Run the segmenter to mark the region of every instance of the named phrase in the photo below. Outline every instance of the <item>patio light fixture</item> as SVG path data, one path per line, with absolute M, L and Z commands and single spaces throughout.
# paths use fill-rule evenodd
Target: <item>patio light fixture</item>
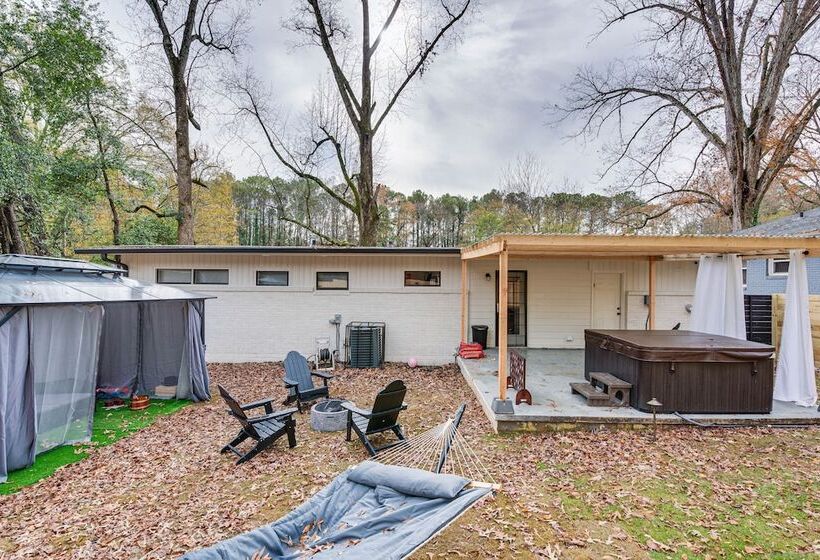
M 659 408 L 663 404 L 654 397 L 646 403 L 652 410 L 653 432 L 653 441 L 657 441 L 657 426 L 656 415 L 658 406 Z

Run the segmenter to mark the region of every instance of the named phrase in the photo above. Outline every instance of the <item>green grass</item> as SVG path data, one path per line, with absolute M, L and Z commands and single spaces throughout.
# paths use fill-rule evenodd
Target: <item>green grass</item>
M 171 414 L 191 403 L 186 400 L 162 400 L 154 399 L 146 410 L 132 411 L 127 407 L 113 410 L 104 410 L 98 400 L 95 412 L 91 443 L 61 446 L 38 455 L 33 466 L 9 473 L 7 484 L 0 484 L 0 495 L 11 494 L 52 474 L 61 467 L 81 460 L 88 456 L 89 447 L 109 445 L 152 424 L 158 417 Z

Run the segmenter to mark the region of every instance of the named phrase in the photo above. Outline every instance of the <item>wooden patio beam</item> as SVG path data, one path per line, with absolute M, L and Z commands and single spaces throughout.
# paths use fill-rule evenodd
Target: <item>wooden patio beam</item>
M 648 262 L 648 330 L 655 330 L 656 312 L 656 261 L 654 258 L 650 258 Z
M 507 389 L 507 381 L 508 305 L 508 253 L 503 249 L 499 255 L 498 303 L 498 399 L 502 401 L 506 399 Z
M 493 256 L 501 253 L 504 247 L 504 241 L 493 238 L 490 240 L 473 245 L 473 246 L 462 249 L 461 256 L 462 260 L 476 259 L 477 258 Z
M 468 341 L 468 265 L 468 260 L 462 260 L 461 263 L 461 341 L 466 342 Z
M 734 253 L 744 256 L 774 255 L 785 254 L 790 250 L 803 249 L 808 251 L 810 255 L 820 255 L 820 237 L 754 237 L 732 236 L 649 236 L 627 235 L 557 235 L 501 235 L 462 249 L 462 259 L 469 259 L 493 256 L 499 253 L 504 242 L 510 256 L 543 257 L 573 256 L 580 259 L 600 256 L 616 259 L 622 256 L 662 257 L 683 256 L 697 257 L 706 254 L 727 254 Z

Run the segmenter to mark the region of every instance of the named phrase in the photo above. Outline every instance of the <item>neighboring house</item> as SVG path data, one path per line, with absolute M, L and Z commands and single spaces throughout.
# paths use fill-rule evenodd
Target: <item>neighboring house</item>
M 785 293 L 789 266 L 789 258 L 750 259 L 744 262 L 745 294 L 750 295 L 765 295 L 777 293 Z M 820 207 L 772 221 L 739 231 L 736 235 L 769 237 L 788 236 L 796 236 L 807 237 L 820 235 Z M 806 260 L 810 294 L 820 294 L 820 258 L 810 258 Z
M 352 321 L 386 322 L 386 360 L 403 361 L 414 358 L 421 364 L 451 363 L 460 338 L 461 290 L 461 261 L 459 248 L 290 247 L 124 246 L 80 249 L 76 253 L 118 257 L 136 280 L 173 284 L 217 298 L 209 301 L 206 316 L 207 357 L 211 361 L 233 362 L 281 360 L 290 349 L 312 355 L 316 336 L 335 338 L 335 330 L 328 320 L 341 313 L 343 326 Z M 648 316 L 648 262 L 631 258 L 577 258 L 531 259 L 510 257 L 508 332 L 510 345 L 537 348 L 584 348 L 584 330 L 589 327 L 645 329 Z M 656 272 L 656 328 L 669 329 L 679 323 L 687 327 L 698 265 L 692 260 L 657 261 Z M 470 263 L 467 281 L 469 312 L 468 323 L 489 325 L 489 346 L 496 345 L 497 261 L 479 260 Z

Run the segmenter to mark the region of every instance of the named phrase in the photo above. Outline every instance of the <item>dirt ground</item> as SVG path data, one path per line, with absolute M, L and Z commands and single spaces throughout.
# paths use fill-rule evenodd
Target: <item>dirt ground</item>
M 455 367 L 411 369 L 393 364 L 382 370 L 345 370 L 332 383 L 331 393 L 367 407 L 378 390 L 391 380 L 401 377 L 408 386 L 408 409 L 401 418 L 410 436 L 442 422 L 463 401 L 469 406 L 461 431 L 504 488 L 496 497 L 477 506 L 417 553 L 414 558 L 807 558 L 820 556 L 820 429 L 786 429 L 700 430 L 688 427 L 662 430 L 654 441 L 649 431 L 564 432 L 553 434 L 493 435 L 484 415 Z M 172 558 L 275 520 L 322 487 L 346 467 L 367 458 L 359 441 L 345 442 L 343 433 L 321 434 L 310 431 L 308 415 L 297 417 L 297 447 L 290 451 L 283 442 L 240 467 L 232 456 L 217 452 L 239 429 L 217 397 L 210 402 L 192 405 L 115 444 L 94 450 L 89 458 L 59 470 L 55 475 L 14 495 L 0 497 L 0 558 Z M 272 396 L 284 399 L 281 364 L 211 365 L 212 380 L 228 387 L 242 402 Z

